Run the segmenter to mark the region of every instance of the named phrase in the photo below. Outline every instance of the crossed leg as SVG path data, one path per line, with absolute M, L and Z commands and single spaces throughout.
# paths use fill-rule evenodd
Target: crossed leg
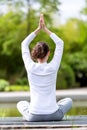
M 58 102 L 58 106 L 59 106 L 57 111 L 51 114 L 44 115 L 40 115 L 30 114 L 29 111 L 29 102 L 25 101 L 21 101 L 17 103 L 17 108 L 18 110 L 22 115 L 25 119 L 25 120 L 30 121 L 40 121 L 44 118 L 46 120 L 50 119 L 49 120 L 49 121 L 52 120 L 62 120 L 62 119 L 65 114 L 66 113 L 67 113 L 72 106 L 72 99 L 70 98 L 65 98 L 63 99 Z
M 68 112 L 72 106 L 73 102 L 71 98 L 65 98 L 59 101 L 58 102 L 59 109 L 61 109 L 63 113 L 64 114 Z
M 28 121 L 29 119 L 29 102 L 27 101 L 19 101 L 17 104 L 17 108 L 18 110 L 25 119 L 26 120 Z

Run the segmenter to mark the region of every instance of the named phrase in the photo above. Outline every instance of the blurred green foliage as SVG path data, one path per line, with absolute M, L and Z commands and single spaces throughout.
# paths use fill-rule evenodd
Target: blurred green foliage
M 0 79 L 0 91 L 4 91 L 7 86 L 9 86 L 9 82 L 3 79 Z
M 26 0 L 24 3 L 23 0 L 17 1 L 13 0 L 15 1 L 10 0 L 10 4 L 9 2 L 5 3 L 6 2 L 5 0 L 1 0 L 0 4 L 4 4 L 8 7 L 8 11 L 6 14 L 2 13 L 0 13 L 0 61 L 0 78 L 6 79 L 12 86 L 5 89 L 4 90 L 9 91 L 7 90 L 12 91 L 16 89 L 20 90 L 20 86 L 13 86 L 14 83 L 15 84 L 22 86 L 23 84 L 24 86 L 28 85 L 27 77 L 26 72 L 24 68 L 24 66 L 21 55 L 21 43 L 24 38 L 38 26 L 38 22 L 40 13 L 43 12 L 45 16 L 46 24 L 49 28 L 50 29 L 63 39 L 64 43 L 64 51 L 62 60 L 58 75 L 57 82 L 57 89 L 63 89 L 70 88 L 87 86 L 87 52 L 87 22 L 80 19 L 74 18 L 69 19 L 64 25 L 58 25 L 54 26 L 55 20 L 57 20 L 56 18 L 54 21 L 53 16 L 54 14 L 58 13 L 59 9 L 58 8 L 60 4 L 61 3 L 57 0 L 54 1 L 50 0 L 46 1 L 42 0 L 37 1 L 33 0 L 31 3 L 30 0 Z M 48 43 L 51 51 L 51 56 L 50 54 L 49 62 L 52 58 L 54 53 L 55 45 L 54 45 L 52 40 L 42 31 L 34 40 L 30 46 L 30 50 L 31 50 L 37 41 L 43 41 L 43 40 Z M 39 5 L 37 9 L 33 7 L 33 2 L 36 2 L 34 3 Z M 3 85 L 2 86 L 0 82 L 0 91 L 3 91 Z M 81 14 L 86 16 L 87 14 L 82 11 Z M 26 11 L 23 11 L 23 7 L 26 8 Z M 27 91 L 26 87 L 25 88 Z
M 21 85 L 9 85 L 11 86 L 8 86 L 3 90 L 7 92 L 10 91 L 29 91 L 29 86 Z
M 61 67 L 58 73 L 57 80 L 57 89 L 65 89 L 69 87 L 70 88 L 76 87 L 75 76 L 73 69 L 70 67 L 71 66 L 65 63 L 62 63 Z
M 3 79 L 0 79 L 0 91 L 4 91 L 8 92 L 9 91 L 28 91 L 29 90 L 29 86 L 27 85 L 22 85 L 24 84 L 20 85 L 22 84 L 17 85 L 19 84 L 11 85 L 10 86 L 9 82 Z

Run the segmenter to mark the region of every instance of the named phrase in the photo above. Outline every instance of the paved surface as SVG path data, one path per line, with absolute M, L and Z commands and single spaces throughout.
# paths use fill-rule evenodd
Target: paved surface
M 49 129 L 51 128 L 45 130 L 86 130 L 87 130 L 87 127 L 80 127 L 78 128 L 57 128 L 53 129 L 55 128 L 51 129 Z M 40 130 L 44 130 L 46 129 L 40 129 Z M 37 129 L 33 129 L 34 130 L 39 130 Z M 21 130 L 25 130 L 27 129 L 23 129 Z M 29 129 L 29 130 L 33 130 L 31 129 Z
M 80 127 L 78 128 L 57 128 L 53 129 L 55 128 L 49 129 L 51 128 L 47 129 L 39 129 L 41 130 L 87 130 L 87 127 Z M 39 130 L 37 129 L 33 129 L 34 130 Z M 31 129 L 29 129 L 29 130 L 33 130 Z M 23 130 L 25 130 L 24 128 Z
M 35 129 L 43 129 L 41 128 L 46 129 L 50 129 L 63 128 L 61 129 L 66 128 L 82 128 L 82 127 L 86 128 L 86 130 L 87 130 L 87 120 L 87 116 L 72 116 L 68 117 L 63 117 L 65 118 L 61 121 L 44 122 L 28 122 L 24 121 L 21 117 L 10 117 L 0 118 L 0 128 L 3 129 L 1 128 L 6 128 L 6 130 L 11 128 L 20 129 L 20 128 L 25 129 L 25 128 L 28 129 L 32 129 L 30 128 Z
M 15 129 L 18 130 L 16 129 L 20 130 L 18 129 L 24 130 L 28 129 L 30 130 L 34 129 L 32 130 L 46 130 L 44 129 L 51 130 L 87 130 L 87 116 L 71 116 L 67 117 L 63 117 L 65 118 L 61 121 L 51 122 L 28 122 L 24 121 L 21 117 L 0 117 L 0 130 L 11 130 L 9 129 L 13 130 Z M 76 89 L 64 90 L 60 90 L 56 91 L 56 95 L 57 99 L 68 97 L 70 97 L 74 100 L 78 100 L 82 103 L 85 99 L 87 105 L 87 88 L 82 88 L 84 89 Z M 0 92 L 0 102 L 16 102 L 22 100 L 30 100 L 30 93 L 28 92 Z
M 87 100 L 87 88 L 82 88 L 84 89 L 74 89 L 62 90 L 58 90 L 56 91 L 56 95 L 57 99 L 68 97 L 72 98 L 74 100 Z M 0 102 L 17 102 L 21 100 L 30 100 L 30 93 L 28 92 L 0 92 Z

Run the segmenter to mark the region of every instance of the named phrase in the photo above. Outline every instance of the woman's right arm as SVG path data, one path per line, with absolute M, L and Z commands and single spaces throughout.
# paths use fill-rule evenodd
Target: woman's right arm
M 53 67 L 54 65 L 54 67 L 57 71 L 59 67 L 61 62 L 63 52 L 63 48 L 64 44 L 63 40 L 56 35 L 56 34 L 52 32 L 48 29 L 45 27 L 44 30 L 50 37 L 54 42 L 56 46 L 55 49 L 53 58 L 51 62 L 50 63 Z
M 43 24 L 42 28 L 44 31 L 45 32 L 49 35 L 54 42 L 56 46 L 55 49 L 54 55 L 52 61 L 49 63 L 53 66 L 55 66 L 53 67 L 57 70 L 59 68 L 62 56 L 63 52 L 63 40 L 56 35 L 56 34 L 52 32 L 45 26 L 44 17 L 42 14 L 42 18 Z
M 53 67 L 57 70 L 59 68 L 62 56 L 63 52 L 63 40 L 56 35 L 56 34 L 52 32 L 45 26 L 44 17 L 42 14 L 43 25 L 44 26 L 42 26 L 44 31 L 49 35 L 54 42 L 56 46 L 55 49 L 54 55 L 52 61 L 49 63 L 53 66 L 55 66 Z
M 55 33 L 51 33 L 50 38 L 51 36 L 51 38 L 54 42 L 56 46 L 55 49 L 53 58 L 51 62 L 49 63 L 52 64 L 52 67 L 53 65 L 55 69 L 58 70 L 61 62 L 63 52 L 63 48 L 64 44 L 63 40 L 56 35 Z
M 49 35 L 53 34 L 52 33 L 45 25 L 43 29 L 44 31 L 45 32 Z

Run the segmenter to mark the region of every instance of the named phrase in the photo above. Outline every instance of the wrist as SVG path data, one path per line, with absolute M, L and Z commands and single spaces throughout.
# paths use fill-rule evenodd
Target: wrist
M 52 32 L 45 26 L 43 30 L 49 35 L 51 35 Z
M 41 28 L 39 26 L 34 32 L 36 35 L 40 32 Z

